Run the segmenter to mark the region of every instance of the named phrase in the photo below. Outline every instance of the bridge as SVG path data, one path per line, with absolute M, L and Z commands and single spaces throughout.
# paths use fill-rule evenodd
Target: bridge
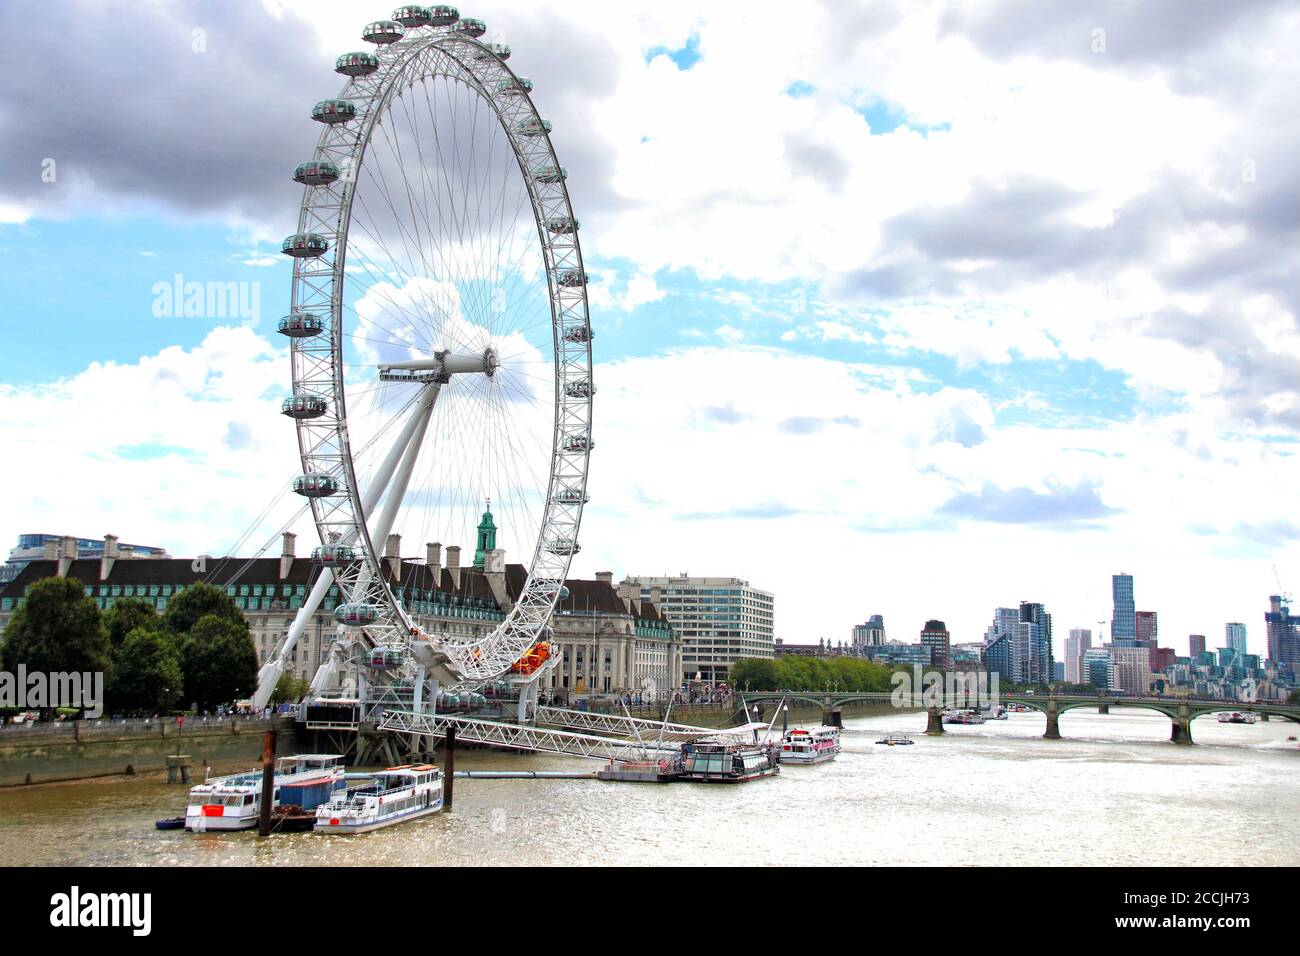
M 1300 706 L 1273 702 L 1244 702 L 1175 697 L 1125 697 L 998 692 L 996 697 L 999 704 L 1016 703 L 1044 713 L 1047 719 L 1045 739 L 1060 739 L 1059 718 L 1062 713 L 1079 708 L 1097 708 L 1100 713 L 1108 713 L 1111 705 L 1151 710 L 1164 714 L 1171 719 L 1171 743 L 1193 744 L 1190 725 L 1196 717 L 1225 712 L 1255 713 L 1265 717 L 1274 716 L 1300 723 Z M 749 705 L 760 702 L 799 701 L 822 706 L 824 724 L 842 726 L 841 708 L 844 704 L 856 702 L 892 704 L 896 698 L 892 693 L 831 691 L 825 693 L 790 691 L 741 692 L 741 699 Z M 932 735 L 943 734 L 942 707 L 928 707 L 926 733 Z

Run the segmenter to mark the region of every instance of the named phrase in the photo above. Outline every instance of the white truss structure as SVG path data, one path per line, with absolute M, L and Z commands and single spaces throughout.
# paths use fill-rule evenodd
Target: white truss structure
M 296 237 L 323 237 L 324 252 L 294 258 L 291 316 L 318 317 L 321 333 L 291 338 L 293 393 L 325 399 L 325 413 L 295 420 L 302 470 L 337 491 L 308 498 L 321 544 L 356 548 L 356 559 L 323 569 L 274 659 L 262 669 L 255 704 L 264 706 L 294 646 L 333 584 L 348 605 L 378 609 L 375 619 L 358 627 L 341 627 L 312 687 L 317 694 L 352 693 L 383 701 L 386 688 L 402 688 L 406 694 L 388 694 L 390 705 L 409 701 L 412 684 L 418 706 L 441 684 L 472 684 L 498 678 L 549 632 L 548 624 L 575 551 L 587 488 L 593 391 L 590 323 L 582 255 L 566 183 L 545 123 L 528 94 L 532 84 L 520 80 L 504 62 L 510 50 L 481 40 L 453 21 L 394 29 L 397 41 L 374 40 L 377 70 L 350 78 L 333 103 L 351 104 L 352 120 L 325 124 L 313 160 L 343 172 L 333 180 L 306 183 Z M 345 370 L 345 286 L 351 244 L 366 237 L 349 237 L 357 180 L 376 129 L 388 120 L 403 94 L 434 78 L 465 85 L 487 104 L 508 141 L 528 196 L 546 276 L 554 361 L 554 408 L 549 469 L 537 539 L 527 557 L 527 580 L 504 620 L 485 637 L 471 641 L 426 631 L 399 601 L 382 573 L 380 551 L 408 487 L 440 389 L 454 375 L 494 374 L 496 356 L 429 355 L 428 361 L 391 365 L 384 380 L 411 383 L 405 422 L 383 463 L 361 488 L 349 432 Z M 367 664 L 374 649 L 396 650 L 392 665 L 377 671 Z
M 548 707 L 537 707 L 536 722 L 541 725 L 564 727 L 592 733 L 680 743 L 703 739 L 749 738 L 756 727 L 766 731 L 768 724 L 754 724 L 733 728 L 709 728 L 662 722 L 648 719 Z

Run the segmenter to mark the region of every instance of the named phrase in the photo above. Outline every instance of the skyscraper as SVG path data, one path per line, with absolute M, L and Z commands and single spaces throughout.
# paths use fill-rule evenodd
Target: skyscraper
M 1204 635 L 1193 634 L 1189 636 L 1189 656 L 1194 660 L 1201 654 L 1205 652 L 1206 648 L 1206 639 Z
M 1022 649 L 1024 670 L 1022 680 L 1028 684 L 1049 685 L 1053 678 L 1053 661 L 1051 616 L 1041 603 L 1021 602 L 1019 612 L 1021 630 L 1016 639 Z
M 1300 633 L 1297 629 L 1300 625 L 1300 616 L 1292 615 L 1284 597 L 1273 594 L 1270 598 L 1270 611 L 1266 613 L 1267 635 L 1267 658 L 1278 665 L 1281 671 L 1294 673 L 1300 670 Z
M 921 644 L 931 648 L 931 661 L 934 666 L 944 670 L 949 666 L 950 635 L 943 621 L 939 620 L 928 620 L 921 632 L 920 639 Z
M 866 647 L 885 645 L 886 641 L 885 627 L 882 615 L 877 614 L 871 616 L 865 624 L 855 625 L 852 631 L 852 645 L 857 652 Z
M 1136 646 L 1132 643 L 1137 639 L 1133 578 L 1127 573 L 1112 575 L 1113 611 L 1111 625 L 1112 643 L 1116 646 Z
M 1138 611 L 1135 615 L 1135 636 L 1140 646 L 1153 646 L 1157 643 L 1158 633 L 1158 627 L 1157 612 L 1151 611 Z
M 1083 672 L 1083 658 L 1084 652 L 1091 648 L 1091 629 L 1072 628 L 1069 632 L 1066 643 L 1065 666 L 1065 682 L 1072 684 L 1080 684 L 1089 683 Z
M 1243 658 L 1247 652 L 1246 648 L 1247 642 L 1247 629 L 1244 623 L 1232 622 L 1225 625 L 1226 646 L 1234 651 L 1237 658 Z M 1270 628 L 1270 644 L 1272 640 L 1272 621 L 1268 621 Z M 1276 602 L 1278 598 L 1274 597 L 1269 600 Z M 1270 645 L 1270 657 L 1273 657 L 1272 649 Z

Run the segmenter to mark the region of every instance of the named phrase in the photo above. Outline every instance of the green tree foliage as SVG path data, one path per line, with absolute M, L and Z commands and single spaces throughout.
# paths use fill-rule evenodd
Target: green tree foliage
M 309 682 L 286 673 L 280 677 L 270 699 L 271 704 L 295 703 L 301 700 L 307 693 L 310 687 Z
M 251 694 L 256 687 L 257 673 L 257 655 L 242 613 L 236 621 L 218 614 L 206 614 L 197 619 L 181 641 L 180 653 L 184 685 L 184 701 L 195 703 L 201 712 L 219 704 L 228 704 Z
M 53 577 L 34 582 L 27 591 L 25 603 L 15 611 L 5 632 L 5 639 L 0 654 L 4 670 L 14 672 L 21 663 L 30 671 L 65 672 L 109 672 L 111 668 L 110 646 L 99 611 L 94 601 L 85 594 L 83 584 L 67 578 Z
M 849 657 L 820 658 L 792 655 L 769 659 L 744 659 L 731 666 L 730 684 L 735 689 L 768 690 L 823 691 L 829 686 L 843 691 L 858 692 L 888 692 L 892 690 L 890 668 L 865 659 Z
M 179 638 L 189 634 L 201 618 L 208 615 L 213 615 L 244 626 L 247 631 L 244 615 L 231 597 L 222 589 L 200 581 L 187 587 L 171 598 L 163 617 L 166 628 Z
M 172 638 L 157 628 L 137 627 L 125 637 L 118 652 L 115 672 L 107 694 L 114 711 L 139 714 L 167 713 L 180 698 L 183 684 L 180 658 Z
M 163 618 L 157 612 L 153 603 L 142 598 L 129 597 L 116 599 L 113 604 L 103 615 L 104 624 L 112 647 L 115 652 L 120 649 L 130 633 L 139 628 L 150 630 L 160 630 L 163 625 Z

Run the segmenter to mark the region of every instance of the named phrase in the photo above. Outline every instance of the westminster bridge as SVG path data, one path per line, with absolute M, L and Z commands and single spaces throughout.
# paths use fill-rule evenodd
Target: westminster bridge
M 1192 744 L 1191 723 L 1197 717 L 1226 712 L 1253 713 L 1265 720 L 1276 717 L 1300 723 L 1300 706 L 1277 702 L 1248 702 L 1160 696 L 1123 697 L 1091 695 L 1062 695 L 999 691 L 996 696 L 997 705 L 1018 704 L 1043 713 L 1046 717 L 1045 739 L 1060 739 L 1059 716 L 1067 711 L 1082 708 L 1094 708 L 1100 713 L 1108 713 L 1111 705 L 1157 711 L 1171 719 L 1171 743 Z M 738 694 L 749 710 L 762 703 L 805 702 L 822 707 L 823 723 L 834 726 L 842 726 L 841 708 L 846 704 L 855 702 L 896 703 L 896 695 L 891 693 L 843 692 L 830 690 L 826 692 L 790 691 L 743 691 Z M 922 709 L 927 713 L 926 734 L 943 734 L 942 707 L 919 704 L 911 693 L 904 693 L 902 707 Z

